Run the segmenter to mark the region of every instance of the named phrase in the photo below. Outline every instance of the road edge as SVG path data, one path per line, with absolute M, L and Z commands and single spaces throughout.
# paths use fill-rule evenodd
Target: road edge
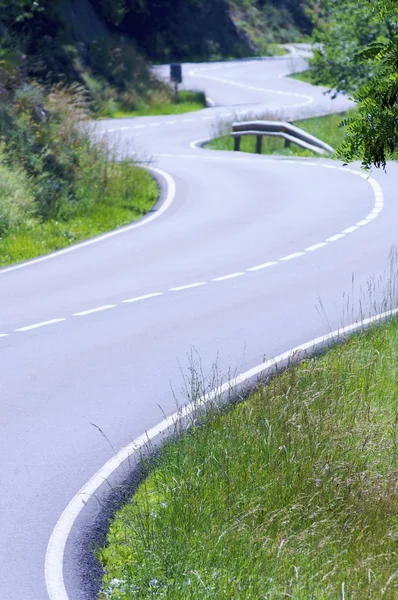
M 305 357 L 307 351 L 313 352 L 341 341 L 351 334 L 365 329 L 372 325 L 388 320 L 398 314 L 398 308 L 363 319 L 358 322 L 336 330 L 317 338 L 313 339 L 260 364 L 233 378 L 166 418 L 123 448 L 101 467 L 93 476 L 77 493 L 72 499 L 62 513 L 53 530 L 47 547 L 44 567 L 46 588 L 50 600 L 70 600 L 65 586 L 63 568 L 65 548 L 67 541 L 76 521 L 86 504 L 88 498 L 94 497 L 97 491 L 105 481 L 120 468 L 126 460 L 158 436 L 182 421 L 195 411 L 204 407 L 213 400 L 233 390 L 255 378 L 265 374 L 269 370 L 293 361 L 297 362 Z

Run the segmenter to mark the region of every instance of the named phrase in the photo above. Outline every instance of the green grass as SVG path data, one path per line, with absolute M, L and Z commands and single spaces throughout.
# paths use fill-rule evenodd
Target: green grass
M 314 75 L 313 71 L 311 69 L 307 69 L 307 70 L 296 73 L 290 74 L 289 77 L 313 85 L 317 85 L 329 88 L 331 86 L 326 82 L 319 82 Z
M 108 546 L 99 551 L 105 570 L 101 599 L 240 600 L 291 598 L 298 600 L 380 600 L 392 600 L 398 597 L 398 372 L 398 321 L 394 320 L 357 335 L 317 359 L 313 358 L 274 376 L 268 384 L 260 386 L 245 403 L 227 411 L 211 410 L 205 422 L 163 447 L 148 477 L 141 485 L 131 501 L 118 513 L 109 531 Z
M 108 114 L 103 116 L 115 118 L 146 116 L 168 115 L 181 114 L 201 110 L 206 107 L 206 98 L 203 92 L 182 91 L 178 92 L 178 101 L 174 101 L 158 103 L 148 106 L 143 106 L 142 108 L 135 110 L 128 110 L 116 105 L 114 109 Z
M 276 43 L 268 43 L 262 48 L 260 44 L 260 49 L 258 53 L 259 56 L 286 56 L 288 53 L 284 46 L 280 44 Z
M 330 115 L 297 121 L 294 124 L 325 142 L 336 149 L 342 144 L 345 134 L 345 129 L 338 126 L 342 121 L 342 119 L 354 114 L 354 110 L 343 113 Z M 285 147 L 283 138 L 265 137 L 263 139 L 262 153 L 290 156 L 298 156 L 311 157 L 319 155 L 294 144 Z M 205 146 L 210 149 L 234 151 L 234 141 L 232 137 L 228 135 L 217 137 Z M 254 153 L 256 145 L 256 136 L 246 136 L 241 138 L 241 151 L 244 152 Z
M 35 219 L 27 220 L 26 225 L 9 232 L 0 239 L 0 267 L 32 258 L 61 249 L 94 236 L 98 235 L 130 223 L 146 214 L 152 207 L 157 200 L 159 192 L 157 183 L 149 173 L 142 168 L 125 165 L 115 165 L 114 170 L 114 179 L 109 181 L 108 189 L 103 191 L 105 200 L 101 202 L 93 202 L 91 206 L 83 205 L 82 209 L 74 211 L 70 218 L 58 219 L 52 219 L 41 222 Z

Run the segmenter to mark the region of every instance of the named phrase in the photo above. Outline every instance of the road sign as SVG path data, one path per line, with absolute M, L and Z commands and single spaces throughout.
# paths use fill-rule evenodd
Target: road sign
M 170 80 L 175 83 L 179 84 L 183 82 L 182 73 L 182 69 L 181 64 L 175 63 L 174 63 L 170 65 Z

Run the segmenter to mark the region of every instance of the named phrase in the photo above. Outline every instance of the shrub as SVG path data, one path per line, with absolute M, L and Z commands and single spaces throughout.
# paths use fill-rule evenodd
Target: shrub
M 2 236 L 10 231 L 18 230 L 21 226 L 25 226 L 33 219 L 35 212 L 35 205 L 32 184 L 25 172 L 21 169 L 11 169 L 5 164 L 3 149 L 0 152 L 0 236 Z

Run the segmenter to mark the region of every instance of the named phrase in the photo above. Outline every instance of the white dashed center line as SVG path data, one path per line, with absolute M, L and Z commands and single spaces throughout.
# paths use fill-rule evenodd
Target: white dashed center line
M 337 234 L 335 235 L 330 237 L 325 241 L 328 242 L 334 242 L 344 237 L 344 234 Z
M 343 231 L 344 234 L 348 234 L 353 232 L 359 228 L 358 226 L 352 226 L 344 230 Z
M 347 228 L 340 233 L 334 235 L 322 242 L 317 243 L 310 246 L 303 251 L 293 253 L 283 257 L 248 268 L 244 271 L 237 272 L 214 278 L 210 282 L 221 282 L 243 276 L 252 272 L 256 272 L 300 257 L 324 247 L 329 243 L 334 242 L 343 238 L 347 235 L 354 232 L 378 217 L 383 208 L 383 192 L 379 185 L 374 179 L 366 177 L 355 171 L 349 170 L 350 173 L 358 175 L 367 181 L 371 186 L 373 190 L 375 199 L 374 207 L 371 213 L 368 214 L 366 218 Z M 210 281 L 198 282 L 171 288 L 163 292 L 156 292 L 134 297 L 121 301 L 117 304 L 99 306 L 91 309 L 75 313 L 71 316 L 78 317 L 82 317 L 122 306 L 123 303 L 134 303 L 157 297 L 162 296 L 168 292 L 178 292 L 207 285 Z M 66 318 L 58 318 L 25 326 L 13 331 L 17 332 L 25 332 L 58 323 L 66 320 Z M 316 163 L 307 162 L 302 165 L 318 167 Z M 343 170 L 342 168 L 329 165 L 325 166 L 330 169 Z M 0 333 L 0 338 L 9 337 L 10 333 Z M 192 158 L 191 154 L 187 156 L 183 155 L 184 158 Z M 169 124 L 177 123 L 177 121 L 168 121 Z M 214 117 L 204 117 L 204 119 L 211 119 Z M 177 154 L 172 156 L 177 159 Z M 318 165 L 324 168 L 325 165 Z M 137 125 L 136 127 L 145 127 Z
M 288 261 L 299 257 L 304 255 L 304 252 L 299 252 L 283 257 L 278 260 L 282 261 Z
M 325 242 L 321 242 L 323 243 L 314 244 L 316 245 L 311 246 L 304 251 L 306 252 L 310 252 L 315 251 L 325 246 L 327 246 L 327 243 Z
M 275 260 L 274 262 L 269 262 L 265 263 L 249 268 L 248 271 L 253 272 L 270 267 L 278 264 Z
M 75 313 L 72 315 L 77 317 L 84 316 L 103 311 L 108 310 L 114 308 L 118 305 L 105 305 L 103 306 L 102 306 L 87 310 L 81 312 Z
M 163 294 L 163 292 L 157 292 L 159 293 L 154 293 L 136 297 L 125 300 L 123 300 L 123 303 L 132 303 L 148 299 L 155 297 L 162 296 Z
M 213 279 L 211 280 L 215 282 L 219 281 L 223 281 L 243 276 L 246 273 L 242 272 L 236 272 L 238 273 L 233 273 L 228 275 L 219 277 Z
M 42 327 L 43 327 L 55 324 L 66 320 L 65 318 L 57 318 L 59 319 L 54 319 L 34 324 L 17 329 L 14 331 L 20 332 L 24 332 Z
M 181 291 L 188 289 L 195 288 L 197 287 L 206 285 L 206 282 L 197 282 L 199 283 L 195 283 L 178 287 L 172 288 L 171 287 L 168 291 L 174 292 Z

